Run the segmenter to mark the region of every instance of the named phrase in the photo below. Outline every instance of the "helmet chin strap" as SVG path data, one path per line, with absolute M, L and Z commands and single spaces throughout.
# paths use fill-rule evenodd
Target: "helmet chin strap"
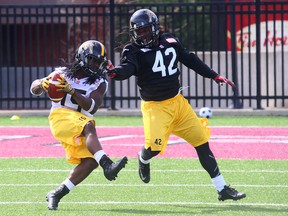
M 87 69 L 89 70 L 91 75 L 96 76 L 94 75 L 98 75 L 98 71 L 95 71 L 89 68 Z
M 154 40 L 150 40 L 149 42 L 144 44 L 144 41 L 141 42 L 140 40 L 140 43 L 136 43 L 139 45 L 143 47 L 149 47 L 153 41 Z

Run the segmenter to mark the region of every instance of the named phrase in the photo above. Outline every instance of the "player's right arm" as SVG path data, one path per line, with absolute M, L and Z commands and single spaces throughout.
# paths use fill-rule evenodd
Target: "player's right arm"
M 30 88 L 31 95 L 32 94 L 36 96 L 39 96 L 43 94 L 43 92 L 48 92 L 49 85 L 49 81 L 51 77 L 51 73 L 50 75 L 41 79 L 37 79 L 32 82 Z
M 135 49 L 131 44 L 126 46 L 125 46 L 122 53 L 121 63 L 118 65 L 114 67 L 114 66 L 110 61 L 110 63 L 107 67 L 106 74 L 107 72 L 108 77 L 109 77 L 116 80 L 124 80 L 130 78 L 131 76 L 136 74 L 137 68 L 137 49 Z
M 36 95 L 34 96 L 39 96 L 43 94 L 44 90 L 40 87 L 41 85 L 42 80 L 41 79 L 37 79 L 35 80 L 31 83 L 30 90 L 31 94 Z

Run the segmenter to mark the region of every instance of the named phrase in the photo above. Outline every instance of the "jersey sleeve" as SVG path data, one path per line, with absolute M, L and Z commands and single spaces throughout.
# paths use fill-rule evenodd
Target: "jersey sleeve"
M 179 61 L 185 65 L 187 67 L 193 70 L 198 74 L 204 77 L 210 78 L 213 79 L 219 74 L 216 72 L 203 62 L 195 53 L 191 52 L 190 52 L 185 48 L 183 46 L 179 40 L 178 39 L 178 43 L 179 57 Z
M 129 44 L 125 46 L 122 52 L 122 57 L 119 65 L 115 66 L 115 72 L 116 76 L 113 78 L 117 80 L 122 80 L 127 79 L 133 75 L 135 75 L 138 70 L 138 69 L 137 50 L 130 44 Z

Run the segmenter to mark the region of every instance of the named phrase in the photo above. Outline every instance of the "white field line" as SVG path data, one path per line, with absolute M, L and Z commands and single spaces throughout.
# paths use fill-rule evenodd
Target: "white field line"
M 238 143 L 244 143 L 257 144 L 261 143 L 274 144 L 288 144 L 288 136 L 269 136 L 271 135 L 265 136 L 237 135 L 215 135 L 210 137 L 210 142 L 213 143 L 233 143 L 231 144 Z M 122 143 L 118 141 L 117 143 L 107 143 L 104 141 L 119 140 L 117 139 L 127 138 L 125 139 L 133 138 L 138 139 L 136 138 L 145 137 L 142 135 L 122 135 L 120 136 L 116 135 L 118 136 L 102 137 L 99 138 L 100 142 L 104 145 L 111 146 L 130 146 L 128 147 L 137 146 L 142 146 L 143 144 L 142 142 L 138 143 L 137 142 L 129 143 L 131 142 L 126 143 Z M 176 136 L 172 135 L 168 141 L 168 145 L 179 144 L 188 144 L 185 140 Z
M 76 187 L 138 187 L 165 187 L 195 187 L 209 187 L 213 188 L 213 184 L 116 184 L 118 183 L 112 184 L 99 184 L 95 183 L 97 184 L 80 184 Z M 43 187 L 52 186 L 56 186 L 59 184 L 28 184 L 22 183 L 24 184 L 0 184 L 0 187 Z M 288 188 L 288 185 L 259 185 L 237 184 L 233 184 L 233 186 L 237 187 L 241 187 L 260 188 Z
M 246 128 L 260 128 L 258 127 L 265 128 L 288 128 L 288 126 L 210 126 L 208 127 L 215 128 Z M 97 126 L 97 128 L 128 128 L 143 128 L 143 126 Z M 13 128 L 13 127 L 17 128 L 21 127 L 28 128 L 32 127 L 33 128 L 37 127 L 38 128 L 51 128 L 48 126 L 0 126 L 0 128 L 7 128 L 5 127 Z
M 255 206 L 276 207 L 288 207 L 288 204 L 272 203 L 249 203 L 229 202 L 223 203 L 225 202 L 131 202 L 111 201 L 107 201 L 87 202 L 69 202 L 61 201 L 61 205 L 65 204 L 68 205 L 116 205 L 202 205 L 229 206 Z M 22 205 L 29 205 L 42 204 L 46 204 L 46 202 L 24 202 L 18 201 L 20 202 L 0 202 L 0 205 L 17 205 L 15 204 Z
M 31 137 L 31 135 L 0 135 L 0 141 L 11 139 L 20 139 L 27 138 Z
M 57 172 L 70 172 L 71 170 L 51 169 L 0 169 L 0 172 L 44 172 L 50 173 Z M 288 173 L 288 170 L 221 170 L 222 173 L 284 173 L 284 174 Z M 180 169 L 174 170 L 159 170 L 155 169 L 157 170 L 153 170 L 150 172 L 167 173 L 192 173 L 207 172 L 203 169 L 197 170 L 178 170 Z M 138 172 L 138 170 L 134 169 L 124 169 L 120 171 L 123 172 Z M 93 172 L 102 172 L 102 171 L 98 169 Z

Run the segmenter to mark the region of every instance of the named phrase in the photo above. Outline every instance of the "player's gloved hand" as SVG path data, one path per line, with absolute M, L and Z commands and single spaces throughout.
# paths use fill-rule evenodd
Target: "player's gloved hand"
M 213 79 L 217 84 L 223 85 L 223 83 L 227 83 L 228 84 L 234 89 L 236 89 L 236 87 L 233 82 L 226 78 L 222 76 L 219 75 L 217 76 Z
M 116 75 L 116 71 L 114 66 L 110 60 L 108 60 L 108 64 L 104 73 L 106 73 L 109 78 L 114 78 Z
M 42 89 L 46 92 L 48 92 L 49 86 L 49 80 L 51 79 L 51 75 L 48 76 L 42 79 L 40 85 L 41 89 Z
M 62 92 L 64 92 L 68 94 L 73 95 L 75 93 L 75 89 L 67 82 L 65 78 L 61 75 L 60 78 L 57 79 L 58 83 L 59 82 L 61 83 L 59 84 L 54 85 L 60 89 L 57 89 L 57 91 Z

